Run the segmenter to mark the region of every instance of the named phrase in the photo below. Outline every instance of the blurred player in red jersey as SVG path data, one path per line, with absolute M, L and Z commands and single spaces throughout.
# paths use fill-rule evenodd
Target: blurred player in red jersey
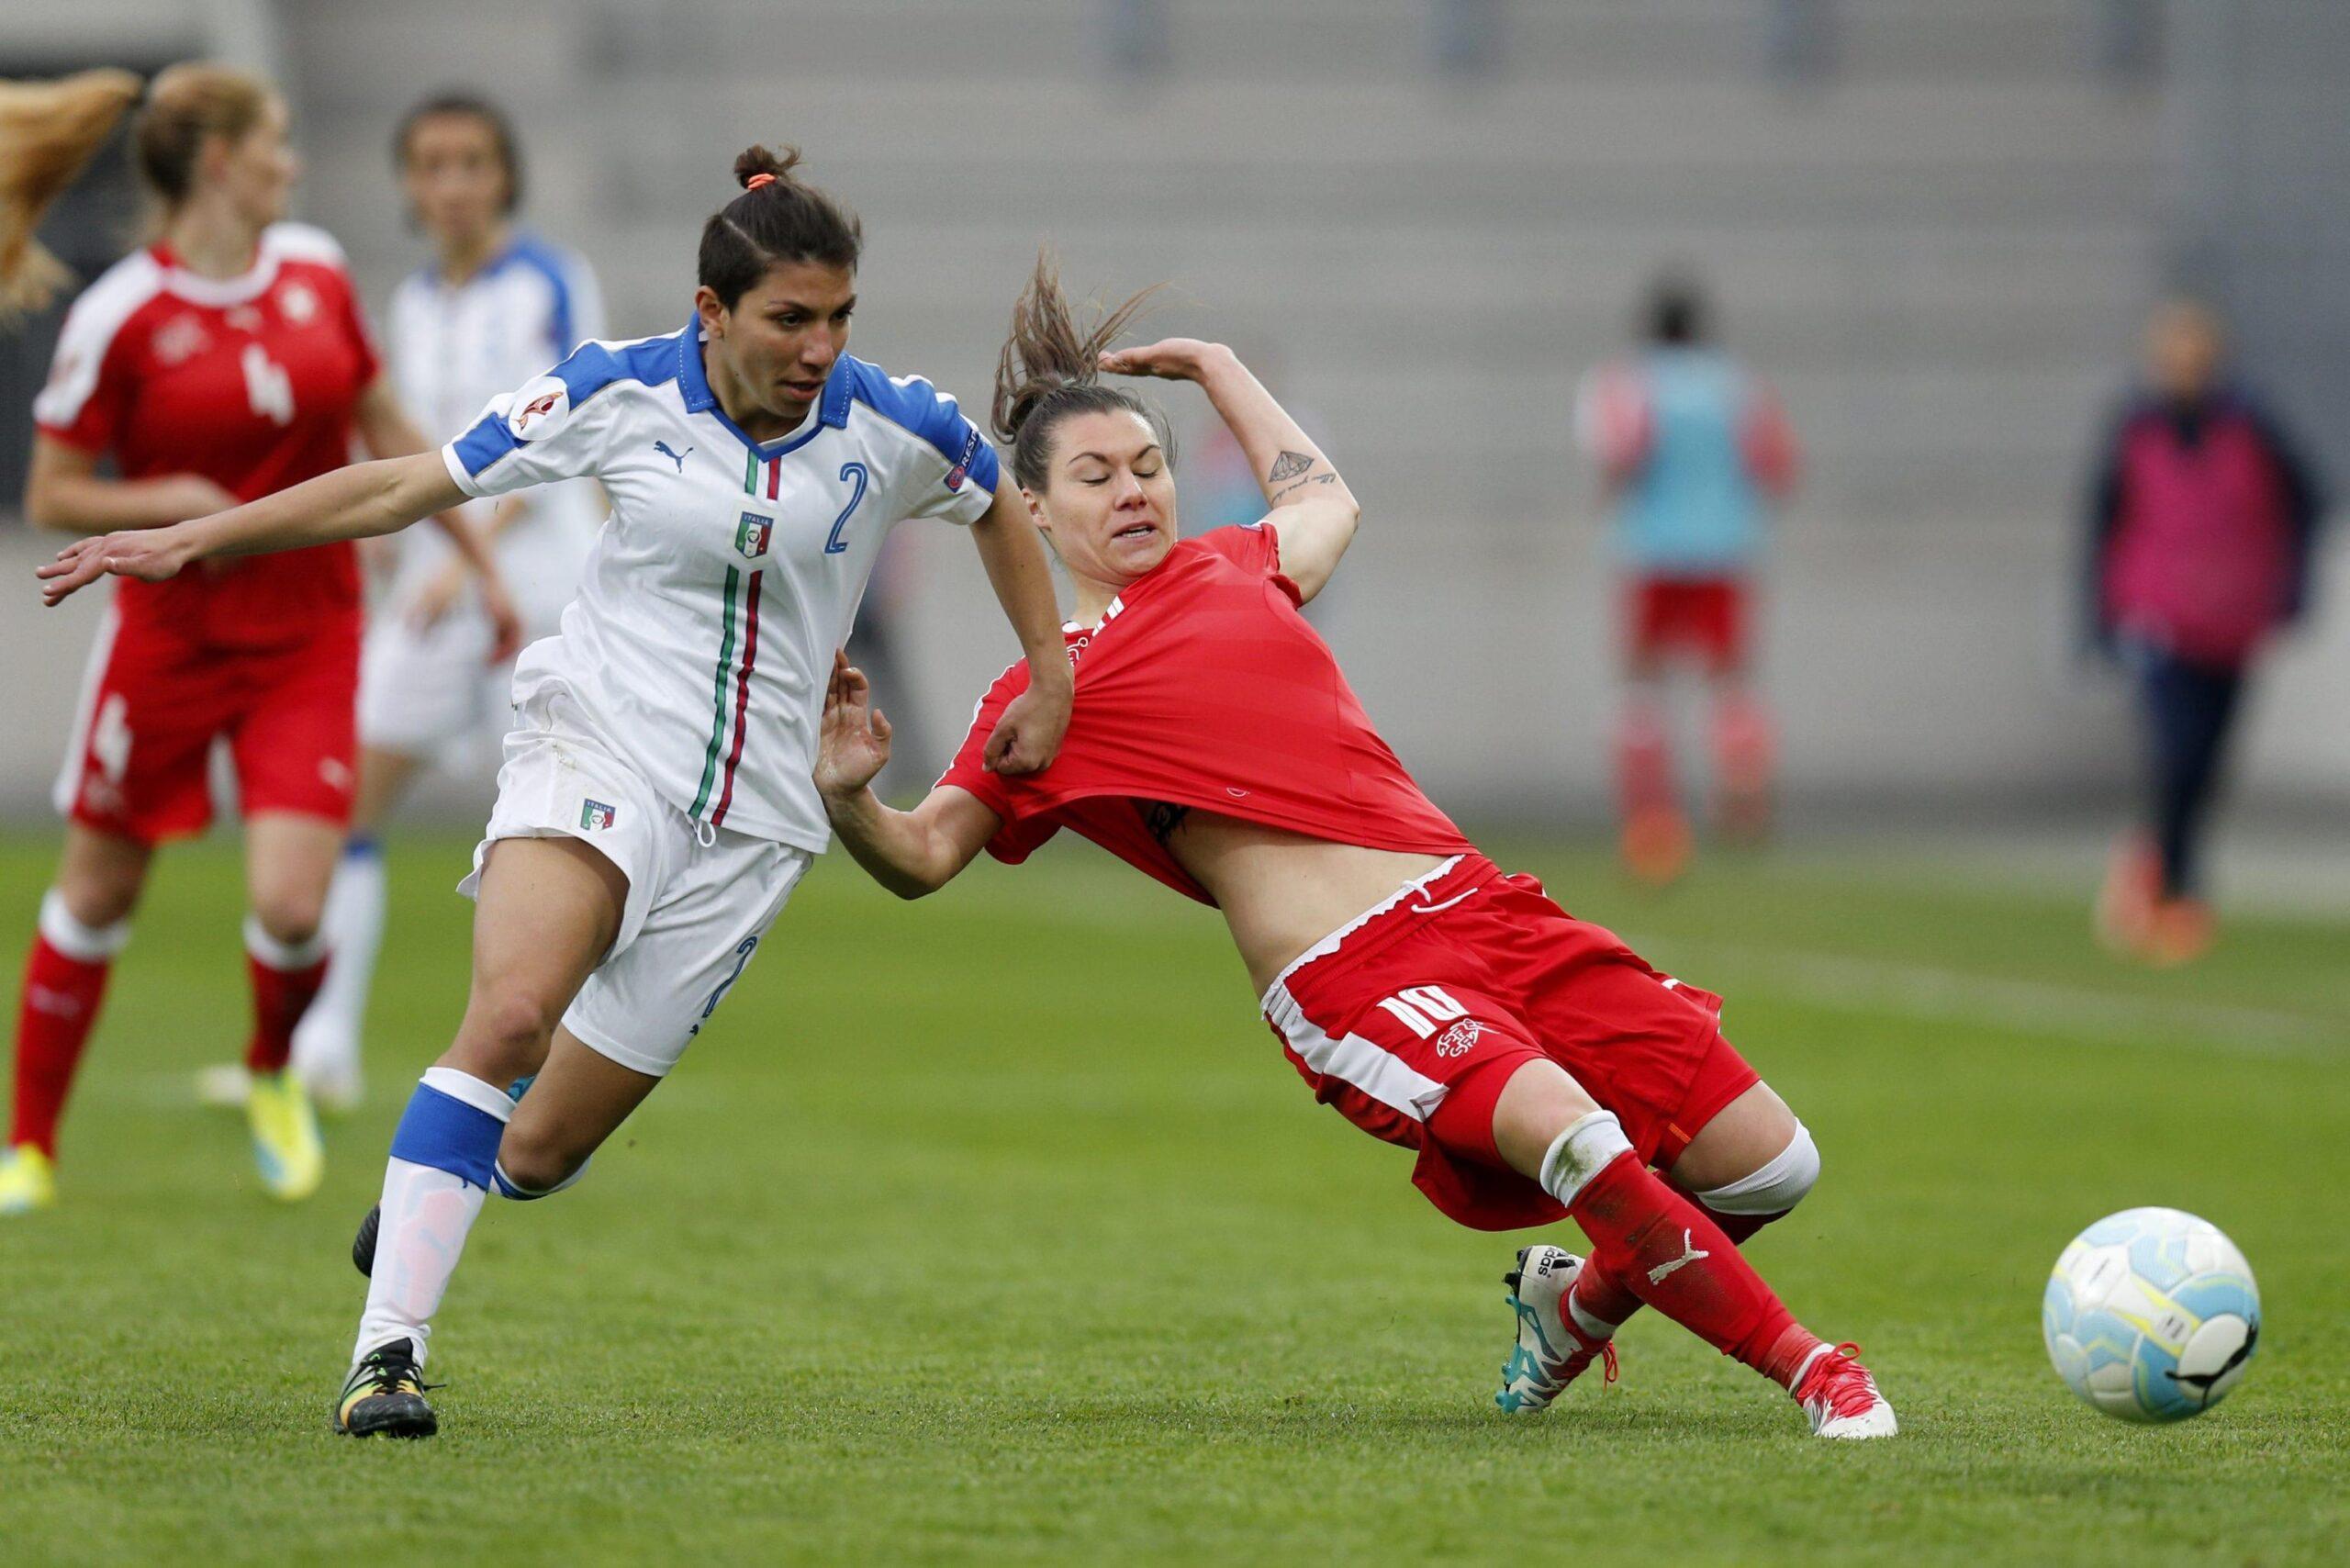
M 1613 1372 L 1614 1330 L 1645 1303 L 1789 1389 L 1823 1437 L 1889 1436 L 1896 1418 L 1849 1346 L 1830 1347 L 1802 1328 L 1734 1245 L 1801 1199 L 1818 1171 L 1809 1134 L 1718 1032 L 1718 999 L 1654 971 L 1607 932 L 1568 916 L 1530 877 L 1504 875 L 1423 795 L 1371 725 L 1329 650 L 1298 611 L 1324 587 L 1355 533 L 1357 504 L 1325 456 L 1227 349 L 1186 339 L 1105 353 L 1136 301 L 1081 335 L 1048 265 L 1039 264 L 999 369 L 995 420 L 1030 509 L 1075 584 L 1077 620 L 1066 629 L 1078 693 L 1063 750 L 1049 767 L 1017 779 L 986 768 L 982 747 L 995 718 L 1025 685 L 1017 666 L 993 685 L 958 757 L 914 811 L 887 809 L 867 785 L 888 757 L 890 731 L 859 671 L 836 664 L 816 777 L 836 833 L 867 871 L 906 898 L 934 890 L 984 849 L 1013 864 L 1068 825 L 1170 887 L 1222 911 L 1283 1050 L 1320 1099 L 1373 1135 L 1417 1151 L 1416 1185 L 1446 1215 L 1474 1228 L 1517 1228 L 1574 1217 L 1595 1244 L 1587 1260 L 1548 1246 L 1525 1248 L 1510 1278 L 1519 1332 L 1498 1401 L 1505 1411 L 1541 1409 L 1595 1359 Z M 1138 397 L 1099 383 L 1096 370 L 1198 382 L 1259 474 L 1270 515 L 1179 543 L 1165 425 Z
M 204 830 L 211 816 L 207 762 L 218 744 L 233 761 L 244 828 L 250 911 L 244 932 L 256 1016 L 245 1060 L 253 1076 L 247 1109 L 261 1180 L 275 1197 L 305 1198 L 323 1178 L 322 1152 L 308 1099 L 286 1066 L 292 1031 L 326 970 L 319 919 L 352 802 L 361 596 L 352 547 L 341 543 L 214 566 L 165 583 L 124 582 L 101 624 L 55 799 L 70 823 L 58 878 L 45 897 L 20 998 L 9 1148 L 0 1162 L 0 1215 L 53 1203 L 57 1123 L 157 845 Z M 97 278 L 69 311 L 42 394 L 24 509 L 34 523 L 75 533 L 165 526 L 272 493 L 348 463 L 354 437 L 377 456 L 423 452 L 426 443 L 387 390 L 341 252 L 323 231 L 282 221 L 299 163 L 288 144 L 286 105 L 265 81 L 222 66 L 183 63 L 153 79 L 133 121 L 133 155 L 162 207 L 158 237 Z M 139 95 L 135 78 L 102 72 L 21 94 L 0 151 L 10 189 L 53 197 Z M 484 575 L 484 593 L 509 642 L 514 614 L 477 542 L 455 518 L 443 524 Z M 23 269 L 38 205 L 26 204 L 0 252 Z
M 1693 845 L 1672 765 L 1664 688 L 1675 664 L 1685 660 L 1700 669 L 1709 691 L 1718 820 L 1727 835 L 1752 841 L 1768 828 L 1774 745 L 1770 721 L 1750 678 L 1755 584 L 1769 509 L 1793 493 L 1799 459 L 1792 429 L 1770 389 L 1712 342 L 1708 301 L 1693 279 L 1670 275 L 1657 280 L 1644 306 L 1639 353 L 1595 369 L 1581 390 L 1577 416 L 1579 436 L 1597 467 L 1614 516 L 1615 550 L 1628 574 L 1623 614 L 1626 685 L 1617 745 L 1623 851 L 1627 867 L 1648 881 L 1668 882 L 1684 868 Z

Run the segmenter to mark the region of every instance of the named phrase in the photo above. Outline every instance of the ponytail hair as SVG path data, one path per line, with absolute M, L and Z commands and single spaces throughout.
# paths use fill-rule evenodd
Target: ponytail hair
M 855 214 L 821 189 L 793 176 L 801 158 L 796 148 L 753 145 L 736 158 L 733 172 L 744 191 L 709 218 L 700 236 L 697 279 L 731 309 L 773 266 L 812 261 L 854 273 L 861 257 L 862 224 Z
M 97 69 L 47 84 L 0 82 L 0 322 L 42 308 L 73 280 L 68 269 L 33 238 L 44 214 L 90 161 L 141 93 L 140 79 L 127 71 Z
M 1171 465 L 1174 456 L 1172 433 L 1160 411 L 1136 393 L 1101 382 L 1100 355 L 1122 334 L 1161 285 L 1142 289 L 1080 332 L 1065 296 L 1055 262 L 1048 252 L 1041 252 L 1032 278 L 1013 308 L 1010 334 L 1001 352 L 990 420 L 996 437 L 1012 445 L 1014 477 L 1024 489 L 1044 490 L 1049 471 L 1052 431 L 1062 420 L 1078 413 L 1126 411 L 1142 418 L 1154 431 Z

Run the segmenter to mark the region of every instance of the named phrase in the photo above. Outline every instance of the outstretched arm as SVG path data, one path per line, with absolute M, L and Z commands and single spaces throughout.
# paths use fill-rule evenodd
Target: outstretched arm
M 208 556 L 266 553 L 394 532 L 429 515 L 453 508 L 466 499 L 436 451 L 350 465 L 241 506 L 160 528 L 124 531 L 78 541 L 35 572 L 45 582 L 44 601 L 52 606 L 98 577 L 109 574 L 155 581 L 170 578 L 191 561 Z
M 521 636 L 520 619 L 488 543 L 496 532 L 478 530 L 461 510 L 443 510 L 431 519 L 450 540 L 457 556 L 478 583 L 482 607 L 494 631 L 489 662 L 500 664 L 518 650 Z M 363 391 L 353 413 L 356 431 L 366 450 L 377 458 L 403 457 L 433 450 L 399 402 L 386 378 L 379 376 Z M 519 496 L 509 496 L 500 508 L 523 505 Z
M 1360 510 L 1348 487 L 1318 447 L 1227 347 L 1190 339 L 1170 339 L 1145 347 L 1103 353 L 1101 366 L 1111 373 L 1196 381 L 1242 448 L 1271 509 L 1267 519 L 1278 529 L 1282 572 L 1296 585 L 1303 599 L 1310 601 L 1326 582 L 1355 535 Z
M 1021 642 L 1030 673 L 1029 688 L 1007 708 L 986 745 L 985 765 L 990 770 L 1014 775 L 1035 772 L 1051 763 L 1069 722 L 1074 685 L 1047 561 L 1019 491 L 1007 475 L 999 480 L 993 503 L 970 530 L 993 589 Z
M 953 786 L 935 787 L 913 812 L 898 812 L 881 803 L 868 786 L 890 758 L 890 725 L 872 702 L 867 678 L 838 653 L 827 692 L 814 778 L 834 830 L 852 856 L 878 881 L 902 898 L 917 898 L 941 888 L 972 860 L 1002 824 L 994 812 L 971 793 Z

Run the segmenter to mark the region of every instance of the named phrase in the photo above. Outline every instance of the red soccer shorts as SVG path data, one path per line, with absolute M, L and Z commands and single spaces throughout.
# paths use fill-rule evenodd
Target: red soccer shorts
M 1566 1211 L 1534 1182 L 1505 1167 L 1492 1144 L 1492 1110 L 1509 1077 L 1528 1060 L 1546 1057 L 1564 1068 L 1600 1105 L 1616 1114 L 1642 1161 L 1668 1168 L 1714 1115 L 1761 1080 L 1718 1032 L 1719 998 L 1655 971 L 1606 930 L 1566 914 L 1529 875 L 1504 875 L 1483 857 L 1463 856 L 1309 950 L 1266 992 L 1264 1014 L 1315 1096 L 1374 1136 L 1418 1151 L 1413 1182 L 1448 1216 L 1471 1228 L 1498 1230 L 1557 1223 Z
M 91 656 L 79 715 L 55 792 L 57 808 L 77 823 L 150 845 L 202 832 L 213 816 L 207 766 L 215 741 L 226 742 L 233 763 L 242 816 L 285 812 L 347 823 L 355 783 L 355 711 L 360 642 L 359 619 L 341 616 L 301 644 L 265 650 L 192 649 L 183 638 L 120 620 L 111 609 Z
M 1629 584 L 1626 616 L 1629 657 L 1637 665 L 1654 665 L 1677 651 L 1695 655 L 1710 672 L 1722 676 L 1744 670 L 1749 657 L 1750 590 L 1740 578 L 1647 577 L 1635 579 Z

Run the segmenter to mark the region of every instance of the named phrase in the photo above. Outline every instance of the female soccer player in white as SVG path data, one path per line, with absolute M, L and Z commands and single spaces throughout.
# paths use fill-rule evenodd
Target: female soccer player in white
M 523 182 L 520 147 L 509 121 L 493 103 L 464 94 L 437 94 L 403 117 L 392 143 L 405 206 L 433 248 L 432 261 L 400 282 L 390 298 L 386 344 L 394 381 L 436 441 L 455 439 L 490 399 L 606 333 L 600 289 L 584 259 L 514 226 Z M 316 1100 L 331 1109 L 353 1106 L 363 1093 L 362 1030 L 385 919 L 386 879 L 377 833 L 420 769 L 467 742 L 503 733 L 509 716 L 512 666 L 490 661 L 489 626 L 468 595 L 463 566 L 433 534 L 402 535 L 397 572 L 384 612 L 371 622 L 363 658 L 358 711 L 359 768 L 352 826 L 326 909 L 325 931 L 335 957 L 320 992 L 296 1031 L 293 1061 Z M 531 641 L 556 633 L 605 510 L 594 481 L 582 478 L 508 495 L 475 521 L 490 538 Z
M 1612 1373 L 1614 1329 L 1647 1304 L 1787 1390 L 1823 1438 L 1890 1436 L 1896 1417 L 1850 1346 L 1831 1347 L 1805 1330 L 1733 1244 L 1802 1198 L 1818 1170 L 1810 1136 L 1719 1031 L 1718 1000 L 1651 969 L 1606 931 L 1565 914 L 1530 877 L 1503 875 L 1421 792 L 1365 716 L 1330 651 L 1299 612 L 1331 577 L 1357 530 L 1356 502 L 1328 460 L 1227 349 L 1187 339 L 1103 353 L 1134 302 L 1081 335 L 1048 265 L 1040 264 L 1001 362 L 994 421 L 1035 523 L 1048 534 L 1076 588 L 1077 621 L 1066 629 L 1079 694 L 1064 745 L 1050 767 L 1011 779 L 982 766 L 987 723 L 1024 686 L 1014 667 L 984 697 L 965 748 L 921 806 L 892 812 L 867 786 L 888 755 L 889 729 L 844 661 L 828 699 L 816 780 L 843 844 L 884 885 L 910 898 L 943 886 L 983 849 L 1016 864 L 1064 825 L 1224 914 L 1282 1050 L 1321 1100 L 1377 1137 L 1417 1150 L 1415 1182 L 1449 1218 L 1482 1229 L 1521 1228 L 1573 1216 L 1595 1245 L 1587 1260 L 1546 1245 L 1524 1249 L 1510 1278 L 1519 1330 L 1497 1402 L 1509 1412 L 1540 1409 L 1596 1359 Z M 1180 540 L 1164 422 L 1133 394 L 1099 383 L 1099 370 L 1197 382 L 1249 458 L 1271 510 L 1262 522 Z
M 562 1187 L 671 1068 L 735 981 L 830 830 L 811 777 L 826 678 L 885 532 L 901 519 L 934 516 L 970 525 L 986 570 L 1024 647 L 1035 682 L 992 733 L 990 763 L 1010 775 L 1042 767 L 1058 748 L 1073 689 L 1045 556 L 991 449 L 946 397 L 845 355 L 862 230 L 830 196 L 791 176 L 798 155 L 752 148 L 734 165 L 744 190 L 704 226 L 693 319 L 677 333 L 621 343 L 591 343 L 505 398 L 440 454 L 351 468 L 250 505 L 173 527 L 84 541 L 41 569 L 51 602 L 105 573 L 164 579 L 197 558 L 391 532 L 442 507 L 565 479 L 599 478 L 613 504 L 560 633 L 521 658 L 498 801 L 466 888 L 476 896 L 472 989 L 455 1040 L 415 1092 L 392 1142 L 365 1312 L 334 1424 L 341 1432 L 426 1436 L 437 1428 L 420 1379 L 428 1328 L 487 1189 L 532 1198 Z M 537 1072 L 519 1105 L 505 1086 Z

